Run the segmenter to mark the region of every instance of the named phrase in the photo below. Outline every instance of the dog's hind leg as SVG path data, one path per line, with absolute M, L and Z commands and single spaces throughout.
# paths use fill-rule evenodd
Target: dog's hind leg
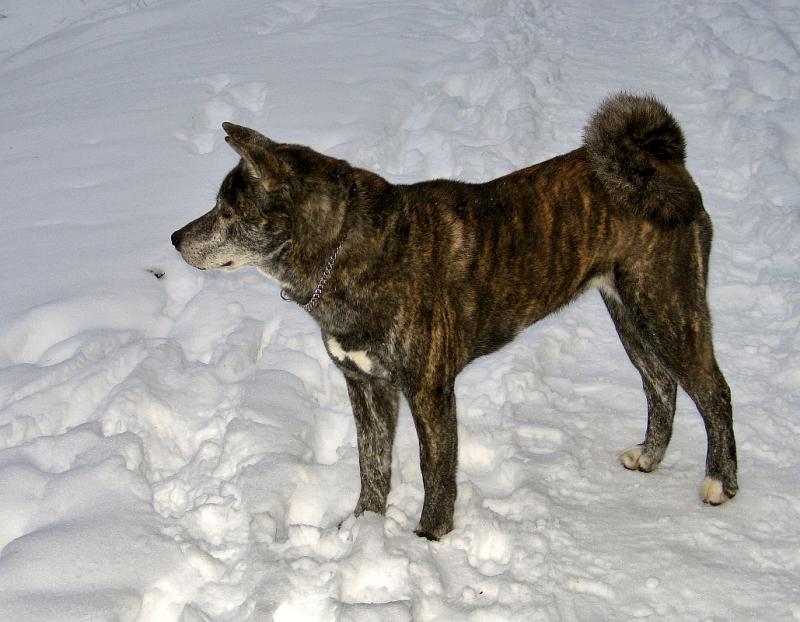
M 676 340 L 674 350 L 667 355 L 668 364 L 675 374 L 680 384 L 692 399 L 704 421 L 707 437 L 706 474 L 701 491 L 703 501 L 712 505 L 723 504 L 738 492 L 736 447 L 734 432 L 730 389 L 716 362 L 713 352 L 709 325 L 704 322 L 705 326 L 692 335 Z
M 361 491 L 354 513 L 356 517 L 366 511 L 385 513 L 388 493 L 390 488 L 392 452 L 398 413 L 399 397 L 399 390 L 381 379 L 347 373 L 346 378 L 348 390 L 356 425 L 361 481 Z
M 623 345 L 632 363 L 640 373 L 647 402 L 648 412 L 647 427 L 644 442 L 626 450 L 619 455 L 620 462 L 628 469 L 650 472 L 661 462 L 671 437 L 676 403 L 677 383 L 655 353 L 648 349 L 630 315 L 615 293 L 607 289 L 600 292 L 611 316 Z
M 704 420 L 708 439 L 708 447 L 706 461 L 706 475 L 701 490 L 703 501 L 712 505 L 722 504 L 734 496 L 738 491 L 736 447 L 732 421 L 731 392 L 720 370 L 714 360 L 712 369 L 696 369 L 688 368 L 686 379 L 682 384 L 694 401 Z
M 734 434 L 730 391 L 714 357 L 710 316 L 705 296 L 706 270 L 710 240 L 710 225 L 699 222 L 669 240 L 648 257 L 640 257 L 636 263 L 616 271 L 615 282 L 620 298 L 646 350 L 652 352 L 692 399 L 703 419 L 707 435 L 706 475 L 701 492 L 704 501 L 713 505 L 722 504 L 738 491 L 736 447 Z

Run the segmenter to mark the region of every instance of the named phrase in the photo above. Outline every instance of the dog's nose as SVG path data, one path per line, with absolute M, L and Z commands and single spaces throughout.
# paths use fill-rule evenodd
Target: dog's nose
M 182 230 L 178 230 L 171 235 L 171 242 L 178 250 L 183 237 L 183 233 Z

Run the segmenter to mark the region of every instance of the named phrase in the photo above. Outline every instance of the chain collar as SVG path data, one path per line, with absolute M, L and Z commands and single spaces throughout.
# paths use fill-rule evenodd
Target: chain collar
M 328 261 L 321 275 L 317 285 L 310 299 L 304 304 L 300 305 L 305 311 L 310 312 L 317 304 L 322 294 L 326 284 L 332 273 L 337 256 L 342 247 L 343 243 L 340 243 L 333 252 Z M 282 288 L 281 293 L 282 300 L 296 302 Z

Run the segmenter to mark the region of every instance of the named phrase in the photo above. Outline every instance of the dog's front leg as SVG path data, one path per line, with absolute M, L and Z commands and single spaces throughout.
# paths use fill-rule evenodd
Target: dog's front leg
M 437 540 L 453 529 L 453 518 L 456 495 L 457 442 L 456 407 L 453 383 L 448 383 L 442 387 L 418 390 L 408 397 L 419 440 L 421 469 L 425 493 L 422 513 L 417 535 L 433 540 Z
M 399 390 L 384 380 L 367 376 L 347 374 L 346 378 L 348 390 L 356 425 L 361 481 L 361 490 L 359 499 L 353 514 L 357 516 L 367 511 L 385 514 L 387 498 L 390 489 L 392 449 L 396 426 L 399 400 Z

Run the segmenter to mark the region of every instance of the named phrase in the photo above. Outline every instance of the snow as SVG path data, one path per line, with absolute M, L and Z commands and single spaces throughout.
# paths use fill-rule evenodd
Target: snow
M 0 619 L 19 621 L 461 621 L 641 619 L 660 620 L 800 620 L 800 418 L 800 281 L 796 272 L 800 250 L 800 6 L 789 0 L 588 3 L 577 0 L 334 0 L 219 3 L 193 0 L 73 0 L 58 2 L 0 0 L 0 209 L 0 264 Z M 221 139 L 224 119 L 252 126 L 279 140 L 304 143 L 400 182 L 443 176 L 480 182 L 576 147 L 587 117 L 606 94 L 622 89 L 654 92 L 684 126 L 691 169 L 716 226 L 709 287 L 718 359 L 733 390 L 742 489 L 734 500 L 716 509 L 700 503 L 706 435 L 690 400 L 680 395 L 674 438 L 663 462 L 652 475 L 625 471 L 615 456 L 643 438 L 646 400 L 596 293 L 530 329 L 504 350 L 471 364 L 459 379 L 459 486 L 455 530 L 436 544 L 412 535 L 423 502 L 417 443 L 407 406 L 402 406 L 387 515 L 350 516 L 358 495 L 358 459 L 346 388 L 309 317 L 256 272 L 201 273 L 184 264 L 168 243 L 171 232 L 210 208 L 218 182 L 237 159 Z

